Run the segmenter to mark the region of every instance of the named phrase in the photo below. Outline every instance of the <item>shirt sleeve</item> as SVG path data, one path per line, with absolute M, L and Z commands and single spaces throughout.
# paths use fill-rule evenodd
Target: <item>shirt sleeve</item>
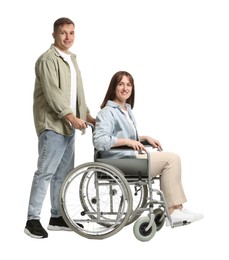
M 51 108 L 52 108 L 52 110 L 56 112 L 59 118 L 63 117 L 67 114 L 72 113 L 72 111 L 69 105 L 69 101 L 67 100 L 66 96 L 59 87 L 59 76 L 57 70 L 57 69 L 52 61 L 44 60 L 46 61 L 41 61 L 39 65 L 39 74 L 43 76 L 40 78 L 46 100 Z
M 110 150 L 113 145 L 117 142 L 117 137 L 114 136 L 114 130 L 115 120 L 110 112 L 105 110 L 101 110 L 98 114 L 96 118 L 96 123 L 95 128 L 93 134 L 93 141 L 94 147 L 98 150 L 102 151 L 106 151 Z

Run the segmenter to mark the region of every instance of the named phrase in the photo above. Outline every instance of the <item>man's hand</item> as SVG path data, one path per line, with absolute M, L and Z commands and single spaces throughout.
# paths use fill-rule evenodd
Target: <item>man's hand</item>
M 69 114 L 64 117 L 69 123 L 70 123 L 73 128 L 81 130 L 85 129 L 87 126 L 86 127 L 86 122 L 83 120 L 79 118 L 78 118 L 73 114 Z

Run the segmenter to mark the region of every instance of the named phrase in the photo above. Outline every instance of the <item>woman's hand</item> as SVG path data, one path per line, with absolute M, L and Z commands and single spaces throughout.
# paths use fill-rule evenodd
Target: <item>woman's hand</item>
M 159 141 L 151 137 L 147 136 L 141 138 L 142 140 L 143 141 L 147 141 L 151 146 L 152 144 L 153 148 L 157 148 L 158 149 L 163 150 L 161 145 Z
M 140 142 L 135 140 L 127 139 L 126 140 L 127 143 L 125 144 L 129 147 L 134 148 L 132 149 L 137 150 L 146 151 L 146 149 L 144 145 Z

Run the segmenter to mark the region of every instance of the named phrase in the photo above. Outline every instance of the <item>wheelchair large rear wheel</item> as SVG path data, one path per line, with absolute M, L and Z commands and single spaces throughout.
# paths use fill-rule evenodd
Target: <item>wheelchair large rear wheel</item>
M 112 236 L 121 230 L 126 224 L 130 217 L 132 209 L 132 194 L 128 183 L 120 170 L 112 166 L 103 163 L 95 162 L 91 162 L 80 165 L 71 171 L 66 178 L 62 186 L 60 194 L 60 205 L 63 218 L 71 229 L 78 234 L 89 239 L 103 239 Z

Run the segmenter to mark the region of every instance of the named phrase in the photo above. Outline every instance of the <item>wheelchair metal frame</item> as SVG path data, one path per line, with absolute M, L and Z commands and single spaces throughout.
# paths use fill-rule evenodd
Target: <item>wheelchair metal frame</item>
M 98 153 L 95 149 L 94 158 L 94 162 L 82 164 L 73 169 L 67 176 L 62 186 L 59 199 L 62 216 L 71 229 L 81 236 L 91 239 L 102 239 L 107 238 L 117 233 L 125 226 L 134 222 L 133 231 L 136 238 L 141 241 L 148 241 L 162 228 L 167 217 L 171 227 L 183 225 L 183 223 L 174 224 L 171 219 L 163 192 L 160 189 L 160 177 L 151 178 L 150 169 L 150 153 L 147 149 L 147 159 L 104 159 L 98 158 Z M 143 174 L 141 169 L 136 168 L 137 174 L 133 175 L 124 173 L 129 166 L 125 163 L 131 164 L 131 160 L 138 164 L 145 166 Z M 153 184 L 157 181 L 159 182 L 159 188 L 153 188 Z M 138 196 L 137 200 L 137 206 L 134 206 L 134 196 Z M 144 212 L 148 212 L 146 216 L 139 218 Z M 114 148 L 118 150 L 128 149 L 132 148 Z M 160 197 L 155 200 L 155 194 Z M 93 129 L 92 125 L 88 124 Z

